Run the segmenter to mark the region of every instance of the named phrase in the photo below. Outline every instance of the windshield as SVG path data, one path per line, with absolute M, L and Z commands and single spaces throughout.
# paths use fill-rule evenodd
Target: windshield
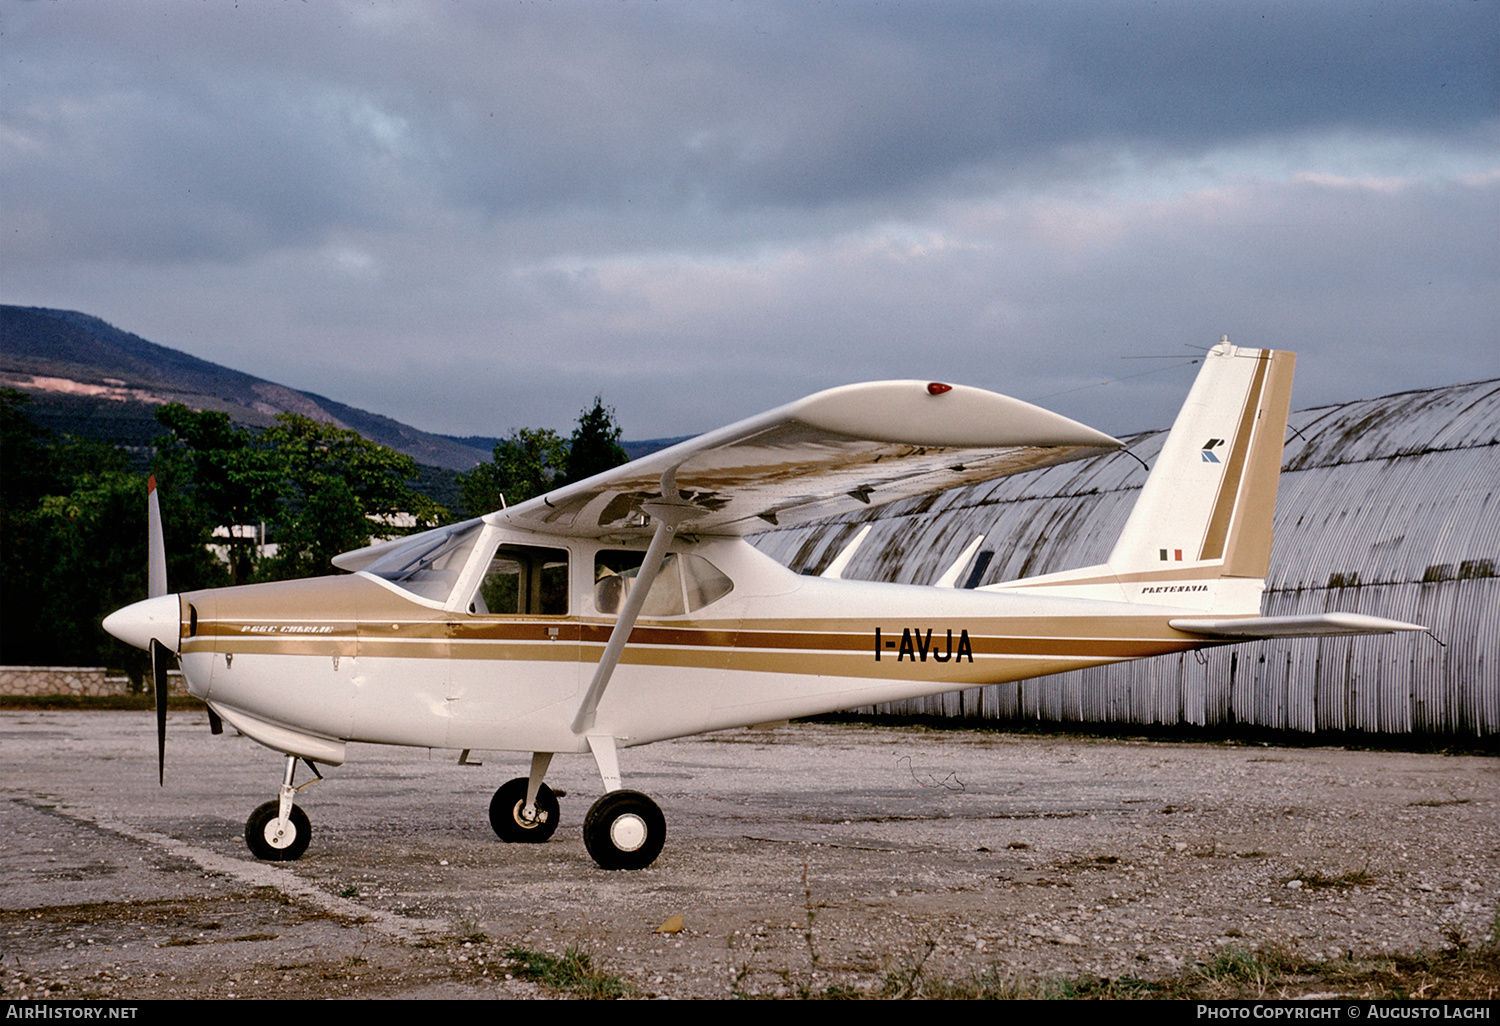
M 392 583 L 421 597 L 441 603 L 446 603 L 484 526 L 477 523 L 447 531 L 428 532 L 413 537 L 409 544 L 400 546 L 366 567 L 365 571 Z

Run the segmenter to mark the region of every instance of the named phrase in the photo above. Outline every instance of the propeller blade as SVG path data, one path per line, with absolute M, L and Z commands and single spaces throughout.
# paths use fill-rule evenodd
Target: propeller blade
M 223 733 L 223 723 L 221 717 L 210 705 L 207 709 L 211 732 L 214 735 L 219 735 Z
M 154 690 L 155 694 L 159 757 L 159 784 L 164 786 L 164 768 L 166 727 L 168 692 L 168 673 L 171 650 L 153 637 L 150 646 Z
M 160 507 L 154 474 L 148 480 L 148 597 L 154 598 L 168 594 L 165 552 Z

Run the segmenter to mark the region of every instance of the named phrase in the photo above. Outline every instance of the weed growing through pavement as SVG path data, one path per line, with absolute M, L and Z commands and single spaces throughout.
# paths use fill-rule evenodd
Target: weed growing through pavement
M 809 959 L 808 982 L 799 986 L 799 996 L 806 997 L 810 990 L 812 981 L 816 974 L 818 962 L 818 956 L 815 945 L 814 932 L 816 912 L 813 904 L 809 880 L 807 859 L 804 859 L 802 877 L 806 918 L 806 927 L 804 933 Z
M 1449 947 L 1442 952 L 1367 958 L 1306 959 L 1287 946 L 1272 943 L 1256 949 L 1229 948 L 1166 979 L 1148 980 L 1133 976 L 1107 977 L 1092 974 L 1043 976 L 1014 975 L 993 964 L 956 979 L 929 974 L 925 965 L 938 944 L 928 939 L 913 960 L 887 973 L 882 986 L 868 991 L 834 985 L 804 996 L 816 998 L 1035 1000 L 1074 1000 L 1294 998 L 1307 993 L 1335 991 L 1345 996 L 1375 999 L 1491 999 L 1500 985 L 1500 943 Z M 1500 935 L 1499 909 L 1492 932 Z
M 1226 949 L 1207 962 L 1197 964 L 1186 973 L 1183 982 L 1189 986 L 1208 989 L 1210 996 L 1245 996 L 1264 997 L 1269 989 L 1280 981 L 1301 963 L 1290 951 L 1278 945 L 1268 945 L 1256 950 L 1233 947 Z
M 481 928 L 479 921 L 471 915 L 466 914 L 458 917 L 455 922 L 454 927 L 455 934 L 459 941 L 476 944 L 486 942 L 488 938 Z
M 586 999 L 609 1000 L 635 996 L 635 988 L 619 976 L 596 967 L 590 954 L 575 946 L 569 946 L 561 957 L 516 946 L 510 946 L 504 954 L 510 960 L 512 973 L 519 978 L 535 982 L 551 990 Z
M 1311 888 L 1342 889 L 1359 886 L 1365 886 L 1375 882 L 1375 877 L 1365 866 L 1359 870 L 1336 875 L 1328 875 L 1321 872 L 1299 873 L 1290 879 L 1300 881 L 1304 887 Z
M 805 922 L 801 935 L 807 952 L 807 968 L 804 974 L 789 968 L 772 970 L 785 984 L 788 996 L 800 999 L 815 999 L 838 1000 L 869 996 L 855 988 L 835 981 L 827 984 L 820 990 L 815 989 L 821 959 L 816 944 L 816 924 L 818 905 L 813 899 L 808 861 L 804 859 L 802 867 L 802 882 Z M 770 996 L 746 992 L 743 985 L 752 973 L 752 964 L 761 951 L 760 945 L 752 941 L 750 955 L 739 968 L 731 983 L 730 992 L 734 997 L 744 999 Z M 728 942 L 731 951 L 735 943 L 732 935 Z

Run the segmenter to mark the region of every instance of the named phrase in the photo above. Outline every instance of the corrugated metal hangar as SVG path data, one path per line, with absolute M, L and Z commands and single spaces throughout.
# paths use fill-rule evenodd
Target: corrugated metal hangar
M 1291 415 L 1278 499 L 1275 541 L 1263 612 L 1267 615 L 1352 611 L 1426 624 L 1434 634 L 1267 641 L 1096 668 L 882 706 L 881 712 L 1019 721 L 1259 727 L 1284 730 L 1485 736 L 1500 734 L 1500 387 L 1497 379 L 1296 411 Z M 1107 557 L 1146 474 L 1134 457 L 1118 453 L 809 525 L 758 535 L 757 546 L 797 571 L 820 573 L 865 522 L 874 526 L 844 577 L 926 584 L 948 568 L 978 533 L 987 538 L 966 574 L 969 587 L 1098 563 Z M 1126 438 L 1131 451 L 1153 466 L 1165 430 Z

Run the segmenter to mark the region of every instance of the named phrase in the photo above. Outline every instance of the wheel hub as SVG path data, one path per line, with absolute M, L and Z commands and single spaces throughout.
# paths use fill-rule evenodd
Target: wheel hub
M 273 818 L 266 823 L 263 833 L 267 844 L 276 849 L 285 849 L 291 845 L 295 839 L 296 832 L 290 821 L 278 818 Z
M 631 852 L 638 850 L 645 842 L 649 831 L 646 823 L 639 815 L 629 813 L 619 817 L 610 825 L 609 832 L 610 839 L 616 848 L 622 851 Z
M 533 828 L 545 823 L 547 819 L 547 813 L 538 807 L 527 808 L 523 802 L 518 802 L 514 809 L 514 819 L 521 827 Z

